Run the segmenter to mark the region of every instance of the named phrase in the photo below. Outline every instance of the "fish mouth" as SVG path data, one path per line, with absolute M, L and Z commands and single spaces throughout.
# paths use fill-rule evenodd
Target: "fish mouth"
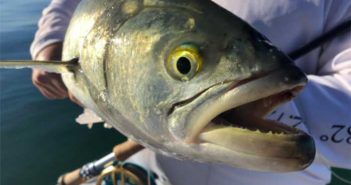
M 175 137 L 190 145 L 197 145 L 201 147 L 209 146 L 226 151 L 231 155 L 247 159 L 251 159 L 256 163 L 247 166 L 237 165 L 245 168 L 263 171 L 292 171 L 304 169 L 312 163 L 315 155 L 315 148 L 313 139 L 306 133 L 298 129 L 264 118 L 268 115 L 277 107 L 293 99 L 303 88 L 307 81 L 305 75 L 297 68 L 292 65 L 281 70 L 273 71 L 267 74 L 254 77 L 238 82 L 228 80 L 210 87 L 201 92 L 190 99 L 179 102 L 170 110 L 170 121 L 172 122 L 170 130 Z M 179 121 L 181 116 L 185 125 L 175 123 L 175 120 Z M 260 162 L 267 166 L 259 166 Z M 267 165 L 273 161 L 272 165 Z M 210 155 L 214 157 L 217 155 Z

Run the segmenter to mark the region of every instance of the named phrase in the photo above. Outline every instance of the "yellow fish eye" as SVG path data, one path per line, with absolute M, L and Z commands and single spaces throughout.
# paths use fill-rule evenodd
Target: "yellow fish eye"
M 203 60 L 200 54 L 199 49 L 195 45 L 189 44 L 185 44 L 176 48 L 169 54 L 166 67 L 167 67 L 167 71 L 171 74 L 171 76 L 179 80 L 183 81 L 187 81 L 194 77 L 201 69 L 203 64 Z

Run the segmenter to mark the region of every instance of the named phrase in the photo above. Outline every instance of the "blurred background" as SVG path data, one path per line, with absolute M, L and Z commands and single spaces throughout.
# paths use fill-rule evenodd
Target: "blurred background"
M 21 184 L 32 185 L 42 185 L 55 184 L 59 175 L 77 168 L 88 162 L 99 158 L 110 152 L 115 144 L 122 142 L 125 138 L 114 129 L 104 129 L 101 124 L 90 129 L 85 126 L 81 126 L 75 123 L 75 118 L 82 113 L 82 108 L 79 107 L 67 100 L 62 101 L 50 101 L 41 96 L 41 95 L 32 84 L 31 79 L 31 70 L 25 69 L 23 70 L 0 70 L 0 185 L 17 185 Z M 48 5 L 49 0 L 0 0 L 0 59 L 30 59 L 29 50 L 30 45 L 37 27 L 37 22 L 41 14 L 42 9 Z M 339 169 L 333 169 L 337 174 L 351 181 L 351 171 Z M 333 177 L 332 185 L 347 185 Z

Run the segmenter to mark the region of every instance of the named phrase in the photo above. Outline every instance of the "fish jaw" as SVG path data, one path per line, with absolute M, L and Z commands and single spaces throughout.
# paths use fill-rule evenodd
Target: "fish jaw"
M 268 114 L 277 106 L 292 99 L 303 87 L 307 81 L 306 77 L 298 68 L 288 64 L 287 66 L 256 78 L 248 79 L 241 82 L 227 80 L 222 83 L 214 85 L 192 99 L 176 105 L 169 115 L 169 129 L 175 139 L 176 140 L 189 148 L 196 148 L 196 155 L 200 160 L 225 163 L 233 166 L 262 171 L 292 171 L 301 170 L 307 167 L 313 161 L 315 154 L 315 148 L 313 139 L 307 134 L 297 129 L 276 122 L 262 119 Z M 248 107 L 261 107 L 265 110 L 259 113 L 248 111 Z M 266 100 L 269 103 L 263 104 Z

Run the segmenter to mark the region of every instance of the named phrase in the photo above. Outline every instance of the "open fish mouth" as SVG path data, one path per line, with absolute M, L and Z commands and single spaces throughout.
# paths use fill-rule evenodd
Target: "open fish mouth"
M 170 119 L 173 123 L 170 129 L 173 135 L 177 138 L 191 145 L 208 146 L 225 150 L 235 152 L 235 155 L 245 155 L 246 159 L 251 157 L 255 160 L 264 160 L 273 162 L 279 167 L 271 167 L 279 169 L 286 162 L 287 168 L 282 167 L 283 171 L 288 171 L 299 170 L 305 168 L 313 161 L 315 154 L 315 148 L 313 138 L 301 130 L 264 118 L 268 115 L 278 106 L 293 99 L 303 88 L 307 81 L 306 77 L 300 70 L 293 66 L 289 66 L 281 70 L 273 71 L 266 75 L 262 75 L 258 78 L 251 78 L 240 82 L 228 81 L 215 85 L 205 90 L 188 100 L 175 104 L 170 113 Z M 184 124 L 177 124 L 175 120 L 179 121 L 182 116 Z

